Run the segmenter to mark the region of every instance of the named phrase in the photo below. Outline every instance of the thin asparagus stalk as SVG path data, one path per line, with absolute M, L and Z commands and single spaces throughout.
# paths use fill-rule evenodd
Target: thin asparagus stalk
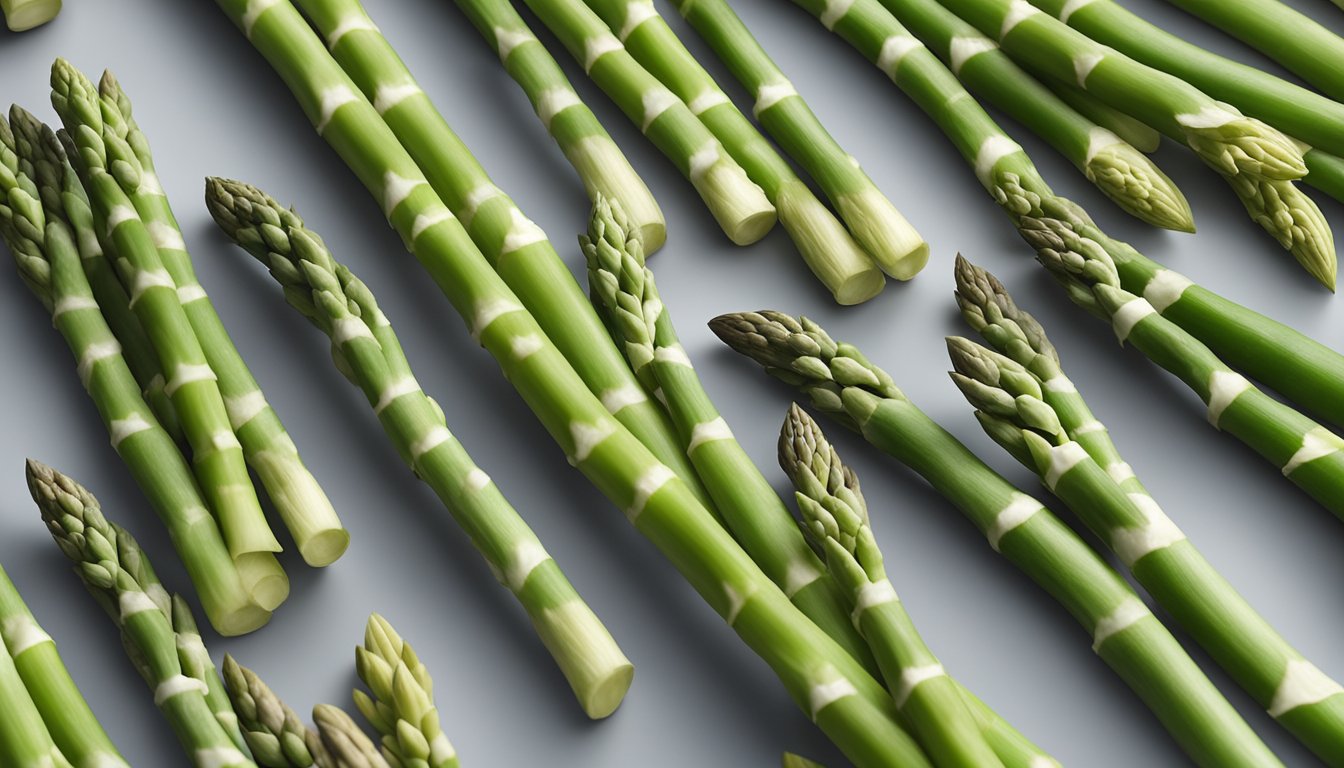
M 259 478 L 306 563 L 316 567 L 330 565 L 348 548 L 349 537 L 325 492 L 303 463 L 293 442 L 238 351 L 204 288 L 197 278 L 179 226 L 157 176 L 148 140 L 133 118 L 131 101 L 110 71 L 105 72 L 99 84 L 105 129 L 130 147 L 136 160 L 119 173 L 118 178 L 152 235 L 165 268 L 175 284 L 184 311 L 218 383 L 232 428 L 242 447 L 245 459 Z
M 825 577 L 823 564 L 803 536 L 786 506 L 746 453 L 711 400 L 678 339 L 670 314 L 659 297 L 652 272 L 646 267 L 638 235 L 617 202 L 598 199 L 586 235 L 579 236 L 594 290 L 593 301 L 599 304 L 629 362 L 650 392 L 660 392 L 681 438 L 681 443 L 734 538 L 772 581 L 782 589 L 803 613 L 869 669 L 877 669 L 863 639 L 855 632 L 835 581 Z
M 1170 612 L 1237 682 L 1300 740 L 1328 762 L 1338 765 L 1344 757 L 1344 689 L 1301 655 L 1261 617 L 1211 565 L 1141 486 L 1077 391 L 1062 394 L 1060 406 L 1053 404 L 1054 391 L 1066 386 L 1062 371 L 1044 380 L 1019 362 L 959 338 L 950 338 L 949 349 L 956 371 L 952 376 L 983 424 L 998 425 L 985 430 L 993 437 L 1009 439 L 1014 454 L 1043 480 L 1124 563 L 1151 595 Z M 1015 307 L 1007 293 L 997 293 L 985 309 L 1012 308 L 994 333 L 1001 337 L 1017 326 L 1007 315 L 1023 319 L 1036 330 L 1018 339 L 1035 338 L 1040 326 Z M 962 273 L 975 276 L 975 284 L 966 287 L 968 296 L 982 295 L 983 288 L 1002 286 L 968 264 Z
M 7 651 L 16 672 L 31 698 L 50 737 L 61 754 L 76 768 L 129 768 L 99 722 L 70 676 L 52 639 L 38 624 L 4 569 L 0 566 L 0 651 Z M 23 723 L 21 715 L 16 723 Z
M 0 0 L 0 10 L 5 18 L 8 28 L 14 32 L 22 32 L 44 24 L 52 20 L 60 13 L 62 6 L 61 0 Z
M 925 241 L 859 166 L 858 162 L 838 145 L 780 69 L 725 0 L 673 0 L 680 13 L 708 43 L 755 100 L 753 112 L 769 134 L 815 179 L 850 231 L 883 271 L 900 280 L 910 279 L 926 265 L 930 253 Z
M 792 238 L 810 269 L 825 284 L 839 304 L 857 304 L 879 294 L 885 283 L 881 271 L 830 210 L 823 205 L 763 135 L 744 116 L 688 50 L 648 0 L 630 3 L 625 0 L 586 0 L 588 4 L 620 38 L 635 59 L 689 106 L 775 205 L 780 222 Z M 651 252 L 646 240 L 646 252 Z
M 224 635 L 235 635 L 253 631 L 268 622 L 270 614 L 252 601 L 193 477 L 192 470 L 167 432 L 160 426 L 122 356 L 120 344 L 105 321 L 86 278 L 73 230 L 58 210 L 44 207 L 33 183 L 19 168 L 7 125 L 0 120 L 0 232 L 14 253 L 21 278 L 52 314 L 53 323 L 77 359 L 82 384 L 94 402 L 116 450 L 166 527 L 213 626 Z M 49 151 L 52 163 L 65 163 L 54 143 L 27 145 L 28 149 Z
M 870 442 L 916 472 L 964 513 L 984 533 L 994 549 L 1003 554 L 1056 599 L 1092 635 L 1094 651 L 1137 693 L 1192 759 L 1202 766 L 1280 765 L 1128 584 L 1070 529 L 1041 504 L 1012 486 L 914 405 L 894 384 L 889 376 L 850 345 L 836 343 L 816 323 L 776 312 L 727 314 L 711 320 L 711 328 L 728 346 L 760 363 L 767 372 L 804 393 L 816 408 L 861 433 Z
M 116 105 L 100 95 L 86 77 L 62 58 L 52 68 L 52 102 L 78 150 L 74 161 L 92 201 L 96 223 L 106 231 L 116 259 L 114 264 L 130 296 L 130 304 L 148 334 L 166 374 L 166 391 L 172 400 L 191 448 L 194 471 L 247 587 L 260 606 L 269 611 L 279 606 L 288 594 L 288 579 L 273 554 L 281 549 L 269 527 L 249 478 L 241 446 L 233 431 L 214 372 L 180 302 L 175 284 L 160 258 L 150 227 L 137 213 L 122 181 L 139 185 L 138 163 L 133 151 L 103 116 L 113 114 Z
M 614 414 L 660 459 L 695 487 L 703 501 L 709 499 L 694 480 L 694 473 L 678 445 L 674 431 L 657 405 L 644 396 L 611 343 L 594 343 L 595 338 L 605 338 L 593 309 L 545 235 L 492 180 L 419 87 L 408 69 L 356 0 L 306 0 L 299 4 L 326 38 L 334 57 L 370 102 L 382 107 L 380 114 L 421 169 L 434 191 L 466 228 L 474 243 L 539 321 L 545 331 Z M 539 45 L 520 45 L 518 56 L 545 49 Z M 502 3 L 513 18 L 518 18 L 509 5 Z M 654 232 L 661 242 L 663 229 Z
M 170 622 L 170 598 L 148 564 L 148 558 L 128 532 L 105 519 L 95 498 L 78 483 L 44 465 L 30 460 L 26 466 L 29 489 L 51 534 L 90 591 L 120 627 L 124 644 L 154 693 L 155 700 L 197 768 L 256 768 L 256 764 L 236 746 L 207 702 L 207 683 L 188 675 L 181 665 L 176 635 Z
M 1114 261 L 1127 291 L 1146 296 L 1157 310 L 1214 349 L 1226 361 L 1308 409 L 1326 415 L 1333 423 L 1344 424 L 1344 356 L 1287 326 L 1222 297 L 1143 256 L 1129 245 L 1105 236 L 1080 206 L 1053 193 L 1025 153 L 963 89 L 954 76 L 874 0 L 855 0 L 831 29 L 879 67 L 941 127 L 991 196 L 1019 229 L 1026 217 L 1046 218 L 1075 229 L 1101 245 Z M 799 5 L 820 18 L 826 7 L 816 0 L 797 0 Z M 1284 209 L 1273 215 L 1293 221 L 1292 210 Z
M 253 671 L 238 664 L 231 655 L 225 655 L 223 674 L 231 703 L 238 716 L 243 735 L 258 765 L 262 768 L 326 768 L 314 757 L 323 753 L 312 748 L 318 737 Z
M 359 677 L 369 689 L 369 693 L 356 689 L 353 694 L 357 708 L 381 736 L 382 751 L 388 762 L 400 766 L 422 765 L 428 768 L 457 768 L 460 764 L 455 751 L 442 729 L 433 699 L 433 684 L 427 670 L 412 648 L 383 617 L 373 614 L 367 623 L 363 646 L 356 646 L 356 667 Z
M 587 713 L 593 718 L 607 717 L 617 708 L 632 681 L 633 667 L 603 625 L 574 589 L 528 525 L 449 431 L 441 411 L 419 386 L 394 331 L 368 288 L 346 269 L 336 263 L 324 244 L 298 217 L 253 187 L 212 178 L 207 185 L 207 206 L 225 233 L 270 269 L 290 303 L 330 338 L 338 367 L 362 390 L 395 448 L 416 475 L 430 485 L 485 558 L 487 563 L 522 605 Z
M 498 51 L 505 69 L 526 94 L 540 120 L 579 175 L 591 200 L 600 195 L 624 200 L 650 246 L 650 254 L 661 247 L 666 239 L 666 224 L 656 199 L 593 113 L 577 94 L 560 66 L 545 48 L 531 37 L 524 22 L 509 2 L 473 2 L 458 4 L 494 50 Z M 339 51 L 339 39 L 324 31 L 332 50 Z M 451 207 L 454 196 L 439 190 Z M 432 167 L 425 171 L 437 185 Z M 306 12 L 321 21 L 322 16 L 305 8 Z M 358 24 L 346 33 L 358 31 Z M 359 82 L 358 74 L 351 74 Z
M 1146 153 L 1154 152 L 1160 145 L 1162 134 L 1155 129 L 1091 96 L 1085 91 L 1069 84 L 1051 80 L 1044 83 L 1063 101 L 1075 110 L 1097 124 L 1115 133 L 1137 149 Z
M 169 616 L 175 633 L 179 659 L 184 674 L 204 682 L 206 686 L 206 700 L 217 720 L 236 746 L 245 752 L 250 751 L 223 680 L 203 642 L 191 608 L 180 595 L 174 594 L 171 601 Z
M 844 464 L 819 427 L 796 403 L 790 406 L 779 440 L 779 463 L 794 486 L 804 528 L 813 542 L 825 552 L 828 570 L 846 593 L 853 620 L 869 643 L 895 702 L 933 763 L 941 768 L 988 768 L 1005 765 L 990 747 L 951 677 L 920 636 L 885 572 L 882 555 L 874 536 L 857 476 Z
M 1193 233 L 1194 224 L 1189 204 L 1175 184 L 1147 157 L 1114 133 L 1085 118 L 1011 60 L 996 43 L 935 0 L 884 0 L 883 5 L 942 60 L 964 85 L 1050 143 L 1110 199 L 1128 213 L 1154 226 Z
M 0 756 L 5 766 L 16 768 L 72 768 L 71 764 L 56 745 L 13 660 L 8 653 L 0 653 Z
M 631 56 L 598 16 L 579 0 L 526 0 L 529 8 L 546 25 L 593 80 L 673 163 L 695 188 L 726 235 L 738 246 L 756 242 L 774 226 L 777 212 L 765 195 L 689 108 Z M 524 27 L 496 32 L 496 42 L 503 54 L 505 46 L 518 47 L 536 41 L 531 32 Z M 506 0 L 459 0 L 459 5 L 487 2 L 500 3 Z
M 316 762 L 319 768 L 389 768 L 388 763 L 370 739 L 344 710 L 330 705 L 319 705 L 314 708 L 313 719 L 320 736 L 320 743 L 326 756 Z
M 927 766 L 914 743 L 900 730 L 885 691 L 851 657 L 793 607 L 784 594 L 754 565 L 689 488 L 618 421 L 588 388 L 453 219 L 369 103 L 357 97 L 333 111 L 322 134 L 373 195 L 392 204 L 384 206 L 391 223 L 568 457 L 674 564 L 701 595 L 774 670 L 794 699 L 859 767 L 896 765 Z M 354 95 L 354 87 L 328 56 L 299 13 L 287 2 L 276 2 L 251 15 L 247 0 L 221 0 L 220 7 L 279 72 L 315 126 L 321 121 L 323 97 L 331 88 Z

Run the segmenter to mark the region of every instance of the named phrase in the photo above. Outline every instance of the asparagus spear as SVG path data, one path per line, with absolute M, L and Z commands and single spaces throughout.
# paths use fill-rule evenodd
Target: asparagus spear
M 128 532 L 105 519 L 95 498 L 75 481 L 38 462 L 29 461 L 26 469 L 29 488 L 54 539 L 96 599 L 120 626 L 124 645 L 154 693 L 155 700 L 197 768 L 256 768 L 256 764 L 237 747 L 209 705 L 207 682 L 184 671 L 177 646 L 178 639 L 169 618 L 173 609 L 168 595 L 149 564 L 148 558 Z
M 1162 137 L 1161 133 L 1138 120 L 1102 102 L 1076 86 L 1052 80 L 1044 83 L 1062 100 L 1076 111 L 1101 126 L 1115 133 L 1136 148 L 1145 153 L 1154 152 L 1160 145 Z
M 6 767 L 21 768 L 72 768 L 71 764 L 54 742 L 40 713 L 8 653 L 0 653 L 0 755 Z
M 241 666 L 229 655 L 225 655 L 223 674 L 231 703 L 238 716 L 243 735 L 258 765 L 262 768 L 327 768 L 318 758 L 323 754 L 317 733 L 304 725 L 295 712 L 291 709 L 251 670 Z
M 697 591 L 774 670 L 797 702 L 858 765 L 927 765 L 911 740 L 899 729 L 885 692 L 855 661 L 791 605 L 786 597 L 749 559 L 683 482 L 660 462 L 597 399 L 471 242 L 458 221 L 443 215 L 446 210 L 371 105 L 358 97 L 330 113 L 323 135 L 377 198 L 387 201 L 388 219 L 417 257 L 572 462 L 673 562 Z M 316 126 L 322 119 L 322 94 L 331 88 L 354 90 L 294 8 L 286 2 L 275 2 L 256 14 L 249 13 L 247 0 L 220 0 L 221 8 L 278 71 Z
M 1280 765 L 1128 584 L 1068 527 L 1035 500 L 1013 487 L 907 399 L 888 375 L 850 345 L 836 343 L 815 323 L 775 311 L 723 315 L 711 321 L 711 328 L 728 346 L 760 363 L 767 372 L 805 393 L 815 408 L 862 433 L 867 440 L 916 472 L 964 513 L 998 550 L 1059 601 L 1092 636 L 1094 651 L 1136 692 L 1196 763 L 1204 766 Z
M 838 145 L 777 65 L 724 0 L 675 0 L 674 5 L 710 46 L 754 99 L 753 114 L 773 137 L 816 180 L 857 241 L 886 273 L 900 280 L 910 279 L 926 265 L 930 252 L 924 240 L 862 170 L 857 161 Z
M 186 462 L 175 443 L 155 418 L 120 352 L 122 346 L 105 321 L 82 269 L 76 234 L 59 209 L 45 207 L 34 185 L 19 166 L 7 124 L 0 120 L 0 202 L 0 231 L 15 256 L 20 276 L 52 315 L 53 322 L 76 358 L 81 381 L 95 403 L 115 449 L 166 526 L 213 626 L 223 634 L 243 634 L 266 624 L 270 614 L 252 602 Z M 62 164 L 66 161 L 52 142 L 25 145 L 27 151 L 47 152 L 50 163 Z
M 345 711 L 330 705 L 319 705 L 314 708 L 313 719 L 320 735 L 320 743 L 326 756 L 317 760 L 318 768 L 389 768 L 388 763 L 365 733 L 359 728 Z
M 844 464 L 819 427 L 797 404 L 791 405 L 779 438 L 779 464 L 794 486 L 804 529 L 816 546 L 824 551 L 829 571 L 845 592 L 854 621 L 870 645 L 895 703 L 935 765 L 948 768 L 987 768 L 1004 766 L 979 729 L 958 688 L 920 636 L 885 572 L 882 555 L 874 536 L 857 476 Z
M 200 285 L 171 206 L 158 180 L 148 141 L 133 118 L 131 101 L 110 71 L 104 73 L 99 85 L 105 129 L 131 148 L 135 162 L 120 157 L 135 173 L 122 172 L 118 178 L 155 240 L 161 260 L 175 284 L 184 312 L 216 377 L 231 426 L 241 445 L 246 461 L 257 474 L 306 563 L 313 566 L 328 566 L 342 555 L 348 546 L 349 536 L 324 491 L 302 461 L 293 442 L 232 341 L 204 288 Z
M 61 0 L 0 0 L 0 10 L 5 18 L 8 28 L 14 32 L 26 31 L 51 21 L 58 15 L 62 7 Z
M 880 68 L 938 124 L 974 171 L 977 178 L 1020 231 L 1025 217 L 1047 218 L 1073 228 L 1103 246 L 1114 261 L 1127 291 L 1148 296 L 1156 309 L 1207 344 L 1230 363 L 1308 409 L 1326 415 L 1333 423 L 1344 424 L 1344 356 L 1287 326 L 1222 297 L 1143 256 L 1131 246 L 1105 236 L 1080 206 L 1053 193 L 1023 150 L 966 93 L 953 75 L 926 50 L 875 0 L 854 0 L 832 29 Z M 823 16 L 826 6 L 815 0 L 798 0 L 813 16 Z M 1328 231 L 1313 233 L 1292 227 L 1302 238 L 1329 238 Z M 1297 223 L 1290 208 L 1274 211 L 1273 217 Z
M 38 624 L 4 569 L 0 566 L 0 656 L 10 656 L 16 673 L 27 691 L 55 747 L 76 768 L 129 768 L 93 713 L 69 674 L 52 639 Z M 24 720 L 19 716 L 13 723 L 20 725 Z
M 207 184 L 206 204 L 224 232 L 270 269 L 290 303 L 330 338 L 337 365 L 364 394 L 397 450 L 415 474 L 430 485 L 482 553 L 487 562 L 522 605 L 587 713 L 594 718 L 607 717 L 618 707 L 632 679 L 633 667 L 603 625 L 574 589 L 533 532 L 448 429 L 441 410 L 419 387 L 395 333 L 367 287 L 333 258 L 323 243 L 298 217 L 255 188 L 212 178 Z
M 829 209 L 822 204 L 789 165 L 731 101 L 705 69 L 694 58 L 648 0 L 630 3 L 623 0 L 586 0 L 620 38 L 629 52 L 692 110 L 775 205 L 780 222 L 793 240 L 804 260 L 840 304 L 855 304 L 868 300 L 882 290 L 885 281 L 880 270 Z M 651 244 L 645 240 L 646 252 L 652 252 Z
M 884 0 L 885 7 L 931 49 L 967 87 L 1050 143 L 1083 173 L 1085 177 L 1125 211 L 1155 226 L 1193 233 L 1194 223 L 1188 202 L 1172 181 L 1146 156 L 1112 132 L 1084 117 L 1017 65 L 990 39 L 935 0 Z
M 400 766 L 425 766 L 429 768 L 456 768 L 460 765 L 455 750 L 442 729 L 433 699 L 433 684 L 427 670 L 414 651 L 382 616 L 373 614 L 367 623 L 363 646 L 356 646 L 356 667 L 359 677 L 369 689 L 369 693 L 356 689 L 353 695 L 357 708 L 381 736 L 382 751 L 388 762 Z
M 299 4 L 325 35 L 335 57 L 369 100 L 381 107 L 380 114 L 422 170 L 431 186 L 466 228 L 475 244 L 538 320 L 549 337 L 574 364 L 593 391 L 609 404 L 609 409 L 659 458 L 703 494 L 685 457 L 676 444 L 675 433 L 656 404 L 644 397 L 612 345 L 593 341 L 603 335 L 597 318 L 566 266 L 542 232 L 503 191 L 499 189 L 418 86 L 407 68 L 356 0 L 306 0 Z M 544 47 L 527 45 L 518 49 L 520 57 L 534 48 L 544 53 Z M 664 234 L 660 227 L 655 233 L 660 242 Z
M 247 472 L 242 449 L 233 431 L 215 374 L 180 302 L 176 286 L 159 255 L 150 227 L 138 214 L 125 188 L 139 186 L 138 162 L 132 150 L 104 116 L 114 114 L 115 104 L 100 95 L 86 77 L 62 58 L 52 68 L 52 102 L 78 150 L 72 159 L 90 196 L 97 225 L 105 231 L 114 252 L 116 269 L 130 296 L 130 303 L 148 334 L 167 377 L 166 387 L 191 447 L 194 470 L 246 585 L 262 609 L 273 610 L 288 596 L 288 579 L 274 556 L 281 548 L 269 527 Z

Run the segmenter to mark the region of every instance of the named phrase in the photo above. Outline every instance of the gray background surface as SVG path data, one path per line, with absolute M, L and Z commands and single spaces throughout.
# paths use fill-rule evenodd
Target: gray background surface
M 787 747 L 836 765 L 843 763 L 762 665 L 621 515 L 574 472 L 384 222 L 378 207 L 308 125 L 282 84 L 212 2 L 69 0 L 63 16 L 47 28 L 21 35 L 0 32 L 0 101 L 18 101 L 50 120 L 46 72 L 55 55 L 66 56 L 91 75 L 110 66 L 131 94 L 205 283 L 239 346 L 354 535 L 348 555 L 331 569 L 314 572 L 288 552 L 293 595 L 267 628 L 247 638 L 206 640 L 215 654 L 235 653 L 301 712 L 320 702 L 349 703 L 355 645 L 369 611 L 383 612 L 414 642 L 434 675 L 444 724 L 468 766 L 767 766 Z M 1334 676 L 1344 675 L 1344 611 L 1338 597 L 1344 578 L 1344 527 L 1243 446 L 1209 428 L 1197 398 L 1065 301 L 935 127 L 882 74 L 784 0 L 738 0 L 735 5 L 828 126 L 931 242 L 935 259 L 921 276 L 856 309 L 839 309 L 810 277 L 780 230 L 747 250 L 727 243 L 691 189 L 564 55 L 561 62 L 663 204 L 671 239 L 653 263 L 663 294 L 705 383 L 748 451 L 783 490 L 774 461 L 775 434 L 791 394 L 716 342 L 703 323 L 720 312 L 768 307 L 810 315 L 886 367 L 914 400 L 990 462 L 1034 494 L 1039 486 L 982 434 L 946 375 L 945 334 L 966 333 L 950 302 L 952 255 L 959 250 L 996 272 L 1049 329 L 1074 379 L 1157 498 L 1224 574 L 1302 651 Z M 330 367 L 326 340 L 286 306 L 268 276 L 217 232 L 199 201 L 206 174 L 243 178 L 292 203 L 379 295 L 426 389 L 444 405 L 451 426 L 532 525 L 638 666 L 635 686 L 609 722 L 588 723 L 519 611 L 426 487 L 415 482 L 390 448 L 361 396 Z M 929 643 L 963 682 L 1067 765 L 1093 767 L 1184 764 L 1184 758 L 1142 705 L 1090 651 L 1090 638 L 918 479 L 836 427 L 830 432 L 863 481 L 893 580 Z M 46 535 L 22 483 L 21 458 L 38 457 L 83 480 L 115 518 L 136 531 L 171 588 L 189 586 L 158 523 L 110 448 L 63 343 L 18 279 L 4 278 L 0 291 L 0 559 L 58 644 L 93 707 L 133 765 L 179 765 L 184 759 L 103 617 Z M 375 0 L 368 9 L 490 173 L 551 236 L 572 268 L 582 266 L 574 235 L 584 224 L 587 204 L 578 181 L 483 41 L 446 0 Z M 1227 189 L 1189 154 L 1167 144 L 1157 157 L 1191 200 L 1201 232 L 1196 237 L 1153 231 L 1124 216 L 1049 149 L 1010 125 L 1058 190 L 1082 202 L 1108 230 L 1215 290 L 1294 325 L 1336 348 L 1344 347 L 1344 305 L 1316 286 L 1246 216 Z M 1290 766 L 1315 761 L 1197 652 L 1219 686 Z M 1264 59 L 1156 0 L 1134 1 L 1135 9 L 1209 47 L 1260 65 Z M 1324 0 L 1292 2 L 1344 31 L 1344 14 Z M 684 38 L 737 98 L 743 94 L 689 31 Z M 1335 227 L 1344 228 L 1340 205 L 1320 200 Z

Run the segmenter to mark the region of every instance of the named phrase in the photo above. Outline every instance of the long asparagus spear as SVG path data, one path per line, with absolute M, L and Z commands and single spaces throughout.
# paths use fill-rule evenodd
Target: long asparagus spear
M 201 495 L 189 465 L 168 433 L 159 425 L 120 353 L 120 344 L 105 321 L 87 281 L 70 223 L 57 210 L 44 207 L 33 183 L 19 168 L 7 124 L 0 120 L 0 212 L 0 232 L 13 251 L 21 278 L 51 313 L 53 322 L 76 358 L 82 384 L 94 402 L 116 450 L 166 527 L 213 626 L 224 635 L 251 632 L 266 623 L 270 614 L 254 603 L 244 584 Z M 66 161 L 54 141 L 27 145 L 29 150 L 49 152 L 50 162 L 62 164 Z
M 38 624 L 4 569 L 0 568 L 0 650 L 6 651 L 57 749 L 76 768 L 129 768 L 99 722 L 70 676 L 52 639 Z
M 346 269 L 335 263 L 325 245 L 298 217 L 253 187 L 212 178 L 207 185 L 207 207 L 226 234 L 268 267 L 281 286 L 288 301 L 331 339 L 334 356 L 345 374 L 364 393 L 395 448 L 418 477 L 430 485 L 507 587 L 523 606 L 587 713 L 594 718 L 609 716 L 620 703 L 632 679 L 633 668 L 604 626 L 574 589 L 528 525 L 449 431 L 441 411 L 419 386 L 394 331 L 367 287 Z
M 618 419 L 630 429 L 664 463 L 673 468 L 706 500 L 683 453 L 679 450 L 674 431 L 658 407 L 642 393 L 612 344 L 593 341 L 605 337 L 592 307 L 545 235 L 492 180 L 423 92 L 388 41 L 380 33 L 357 0 L 306 0 L 299 4 L 325 36 L 335 58 L 376 108 L 422 171 L 436 193 L 463 224 L 476 245 L 552 339 Z M 524 56 L 534 48 L 544 53 L 543 46 L 519 45 L 517 56 Z M 661 240 L 664 235 L 661 227 L 654 234 Z
M 1326 416 L 1332 423 L 1344 424 L 1344 356 L 1287 326 L 1222 297 L 1143 256 L 1129 245 L 1105 236 L 1082 208 L 1052 192 L 1026 154 L 965 91 L 953 75 L 874 0 L 854 0 L 831 29 L 879 67 L 941 127 L 991 196 L 1019 229 L 1025 217 L 1048 218 L 1069 226 L 1100 244 L 1112 258 L 1127 290 L 1148 297 L 1154 308 L 1214 349 L 1226 361 L 1308 409 Z M 1269 212 L 1274 217 L 1290 223 L 1293 237 L 1319 240 L 1330 235 L 1305 228 L 1315 217 L 1299 217 L 1290 205 Z M 795 0 L 819 19 L 827 6 L 820 0 Z
M 819 427 L 796 403 L 790 407 L 779 438 L 779 464 L 794 485 L 803 525 L 811 540 L 824 551 L 829 572 L 845 591 L 853 619 L 873 651 L 893 699 L 936 766 L 951 768 L 991 768 L 1004 766 L 977 725 L 955 682 L 920 636 L 886 574 L 881 553 L 874 536 L 857 476 L 842 461 Z
M 116 106 L 105 102 L 85 76 L 62 58 L 52 68 L 52 102 L 79 152 L 72 158 L 93 204 L 96 223 L 105 230 L 116 259 L 114 264 L 130 296 L 130 302 L 155 347 L 167 379 L 166 386 L 191 447 L 194 470 L 247 587 L 263 609 L 274 610 L 288 595 L 288 579 L 274 556 L 281 547 L 268 526 L 247 471 L 242 449 L 232 429 L 216 376 L 180 302 L 177 287 L 160 257 L 149 226 L 137 213 L 121 179 L 139 164 L 132 150 L 103 116 Z
M 389 762 L 400 766 L 423 765 L 427 768 L 458 768 L 459 762 L 454 748 L 443 731 L 433 699 L 433 682 L 427 670 L 413 649 L 382 616 L 373 614 L 367 623 L 363 646 L 356 646 L 356 669 L 360 678 L 369 689 L 369 693 L 356 689 L 353 695 L 357 708 L 381 736 L 382 752 Z
M 710 326 L 727 345 L 759 362 L 769 373 L 803 392 L 817 409 L 858 431 L 872 444 L 915 471 L 964 513 L 999 551 L 1060 602 L 1093 637 L 1093 650 L 1136 692 L 1196 763 L 1207 766 L 1281 765 L 1121 577 L 1078 536 L 1038 502 L 1012 486 L 921 411 L 895 385 L 889 376 L 850 345 L 836 343 L 815 323 L 770 311 L 719 316 Z
M 0 755 L 4 765 L 16 768 L 72 768 L 71 764 L 53 740 L 39 711 L 8 653 L 0 653 Z
M 176 635 L 169 617 L 172 610 L 167 593 L 154 574 L 146 556 L 129 533 L 104 519 L 96 499 L 75 481 L 37 462 L 27 462 L 28 486 L 56 543 L 75 566 L 77 574 L 118 625 L 129 654 L 153 691 L 155 700 L 197 768 L 256 768 L 256 764 L 236 746 L 207 701 L 207 682 L 186 674 L 181 664 Z
M 105 129 L 132 148 L 134 162 L 122 155 L 118 178 L 155 240 L 161 260 L 175 284 L 184 312 L 217 379 L 232 428 L 241 444 L 246 461 L 257 474 L 306 563 L 313 566 L 328 566 L 342 555 L 348 546 L 349 536 L 324 491 L 302 461 L 293 442 L 238 351 L 204 288 L 199 283 L 177 221 L 157 176 L 148 140 L 133 118 L 131 101 L 110 71 L 105 72 L 99 84 Z
M 673 3 L 754 98 L 753 113 L 765 128 L 818 183 L 854 237 L 886 273 L 900 280 L 910 279 L 926 265 L 930 253 L 927 244 L 859 166 L 858 162 L 838 145 L 780 69 L 726 2 L 719 0 L 677 0 Z
M 781 225 L 786 229 L 814 274 L 827 286 L 838 303 L 853 304 L 868 300 L 882 290 L 885 281 L 880 270 L 829 209 L 823 205 L 763 135 L 744 116 L 688 50 L 648 0 L 630 3 L 623 0 L 586 0 L 620 38 L 634 58 L 690 107 L 775 205 Z M 653 252 L 646 239 L 645 252 Z

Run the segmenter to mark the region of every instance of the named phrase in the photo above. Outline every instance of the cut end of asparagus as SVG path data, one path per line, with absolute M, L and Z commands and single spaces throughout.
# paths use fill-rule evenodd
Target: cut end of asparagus
M 883 194 L 875 188 L 869 188 L 858 192 L 840 197 L 836 202 L 840 215 L 855 239 L 885 273 L 898 280 L 909 280 L 921 271 L 928 262 L 930 252 L 927 244 L 918 232 Z
M 1192 211 L 1186 198 L 1172 180 L 1145 155 L 1110 132 L 1097 128 L 1093 138 L 1093 147 L 1084 170 L 1086 177 L 1123 210 L 1148 223 L 1161 228 L 1190 233 L 1195 231 Z
M 50 22 L 59 14 L 62 8 L 61 0 L 10 0 L 0 4 L 3 9 L 6 22 L 9 29 L 14 32 L 23 32 Z
M 666 222 L 656 199 L 616 144 L 608 136 L 600 135 L 586 138 L 576 142 L 567 154 L 571 162 L 576 168 L 592 201 L 596 203 L 599 197 L 620 201 L 630 221 L 640 234 L 647 256 L 662 248 L 666 238 Z
M 286 600 L 290 590 L 289 579 L 275 555 L 269 552 L 250 552 L 234 558 L 235 562 L 245 587 L 258 607 L 267 612 L 272 612 Z
M 1305 177 L 1307 170 L 1301 149 L 1289 138 L 1271 126 L 1257 119 L 1246 116 L 1230 105 L 1219 104 L 1207 108 L 1197 114 L 1179 115 L 1178 119 L 1189 146 L 1214 168 L 1225 174 L 1245 174 L 1252 177 L 1273 180 L 1290 180 Z
M 756 242 L 766 235 L 778 219 L 776 211 L 761 188 L 749 179 L 744 170 L 716 146 L 711 164 L 701 170 L 695 167 L 704 150 L 692 157 L 691 181 L 723 231 L 734 244 L 742 246 Z
M 829 289 L 837 303 L 844 305 L 856 305 L 877 296 L 885 286 L 885 278 L 882 272 L 831 211 L 799 180 L 794 179 L 783 185 L 776 199 L 779 220 L 796 245 L 804 261 L 821 282 Z
M 595 720 L 609 717 L 620 706 L 633 681 L 634 666 L 624 654 L 602 622 L 584 602 L 577 600 L 544 610 L 533 616 L 533 623 L 540 638 L 558 664 L 588 717 Z
M 349 533 L 343 526 L 330 500 L 315 478 L 303 464 L 291 442 L 285 439 L 286 445 L 277 446 L 275 450 L 259 451 L 249 458 L 249 464 L 259 476 L 271 499 L 306 563 L 313 567 L 324 567 L 336 561 L 347 549 L 350 539 Z

